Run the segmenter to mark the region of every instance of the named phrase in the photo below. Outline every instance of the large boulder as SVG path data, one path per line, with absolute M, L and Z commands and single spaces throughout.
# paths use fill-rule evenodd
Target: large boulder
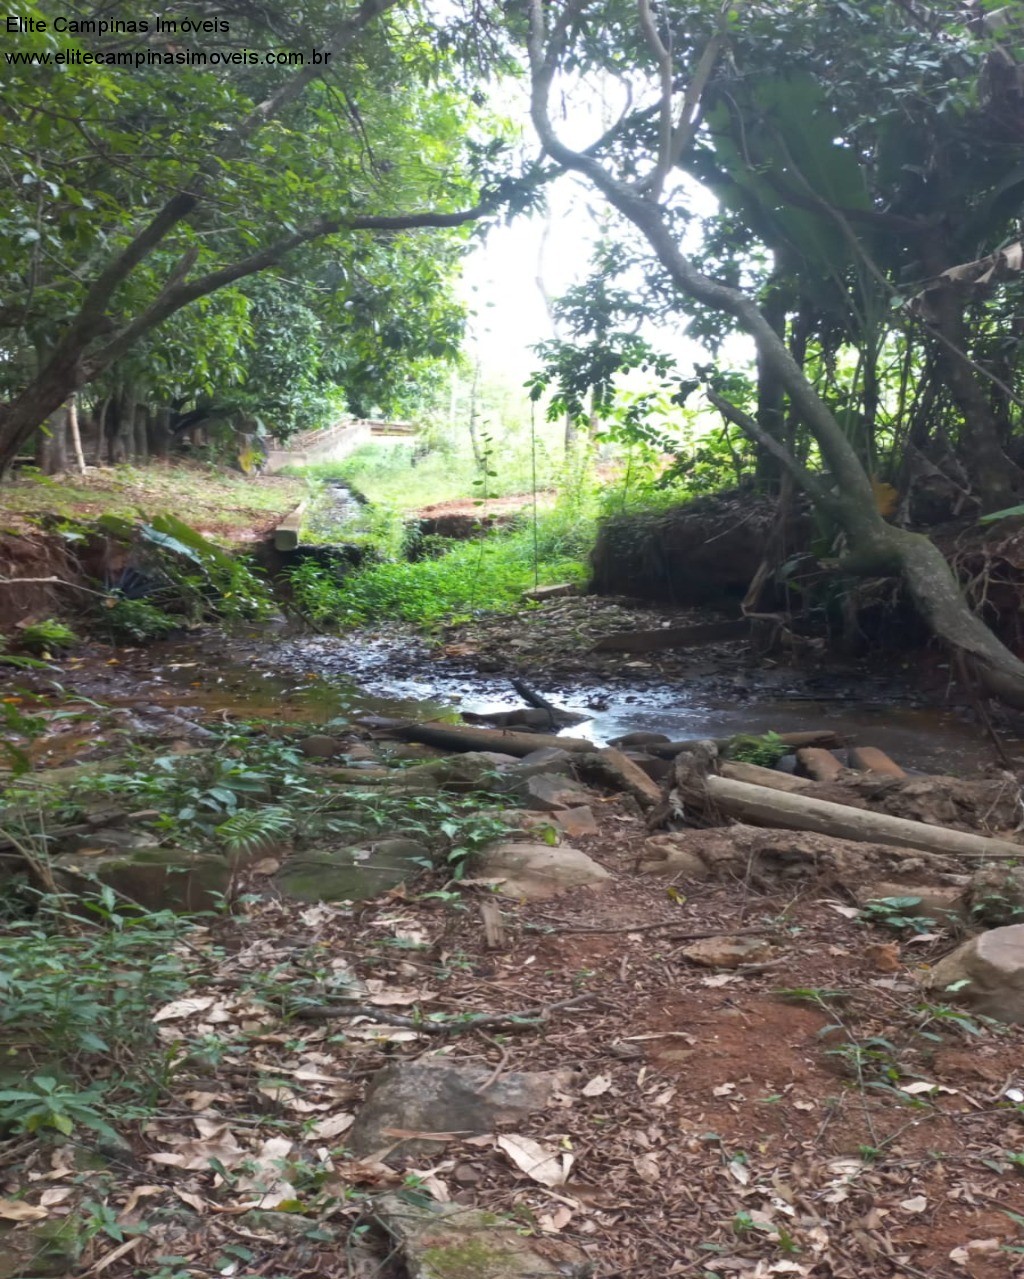
M 494 1214 L 455 1203 L 425 1205 L 394 1193 L 374 1199 L 373 1216 L 385 1227 L 389 1246 L 398 1246 L 402 1255 L 402 1271 L 412 1279 L 556 1279 L 592 1273 L 585 1254 L 573 1244 L 556 1236 L 529 1237 L 517 1222 L 500 1220 Z
M 937 963 L 927 976 L 925 984 L 930 991 L 944 1001 L 953 1001 L 965 1004 L 978 1013 L 1007 1023 L 1024 1024 L 1024 925 L 1011 925 L 990 930 L 971 938 Z
M 293 856 L 278 873 L 275 882 L 282 895 L 288 899 L 306 902 L 369 900 L 422 872 L 430 860 L 430 851 L 416 840 L 402 838 L 393 838 L 339 850 L 308 850 Z
M 78 853 L 61 854 L 53 860 L 53 873 L 59 886 L 80 895 L 94 890 L 97 884 L 109 886 L 125 898 L 151 911 L 170 910 L 186 913 L 211 911 L 221 907 L 232 880 L 232 867 L 226 858 L 212 854 L 190 854 L 177 850 L 144 848 L 127 851 L 103 851 L 94 856 Z
M 436 1057 L 422 1060 L 400 1062 L 380 1070 L 370 1082 L 366 1098 L 347 1137 L 347 1145 L 360 1157 L 392 1147 L 395 1157 L 437 1154 L 448 1141 L 492 1132 L 498 1127 L 520 1121 L 548 1105 L 555 1090 L 569 1086 L 572 1072 L 511 1072 L 494 1077 L 493 1069 L 469 1062 Z M 438 1134 L 430 1137 L 400 1138 L 400 1133 Z
M 544 900 L 574 888 L 602 889 L 611 877 L 609 872 L 586 854 L 564 843 L 556 847 L 523 841 L 497 843 L 482 853 L 473 873 L 476 877 L 500 881 L 498 890 L 502 895 L 528 901 Z

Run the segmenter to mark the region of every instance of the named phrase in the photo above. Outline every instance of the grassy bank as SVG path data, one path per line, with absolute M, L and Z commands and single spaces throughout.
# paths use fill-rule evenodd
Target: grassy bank
M 508 530 L 498 530 L 479 540 L 458 542 L 431 538 L 421 559 L 378 562 L 341 577 L 308 559 L 291 573 L 295 606 L 317 626 L 347 628 L 390 617 L 427 627 L 483 610 L 499 611 L 519 605 L 523 592 L 531 587 L 563 581 L 583 581 L 587 572 L 585 559 L 593 540 L 593 517 L 591 513 L 562 504 L 539 517 L 536 528 L 525 518 Z
M 171 464 L 129 465 L 89 468 L 84 476 L 47 477 L 40 475 L 21 478 L 0 488 L 0 511 L 33 520 L 44 516 L 72 520 L 90 520 L 102 515 L 136 516 L 141 512 L 148 517 L 164 511 L 177 512 L 198 530 L 230 539 L 269 528 L 304 497 L 307 488 L 300 479 L 285 477 L 249 477 L 204 464 L 179 461 Z

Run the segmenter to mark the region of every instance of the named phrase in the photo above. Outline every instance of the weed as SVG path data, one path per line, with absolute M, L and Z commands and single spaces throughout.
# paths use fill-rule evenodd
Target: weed
M 290 580 L 297 610 L 318 624 L 344 628 L 387 617 L 398 618 L 425 628 L 482 610 L 511 609 L 520 605 L 523 592 L 539 581 L 580 580 L 585 572 L 581 557 L 588 541 L 587 524 L 575 529 L 553 515 L 539 521 L 535 545 L 533 531 L 526 527 L 496 532 L 477 541 L 458 543 L 438 558 L 423 558 L 413 562 L 386 562 L 358 569 L 340 578 L 307 561 L 292 571 Z
M 174 617 L 145 600 L 129 598 L 117 592 L 113 592 L 102 601 L 102 607 L 96 611 L 96 630 L 110 642 L 116 644 L 141 644 L 164 638 L 181 627 L 181 619 Z
M 60 621 L 50 618 L 24 627 L 21 631 L 19 639 L 20 646 L 28 652 L 40 657 L 47 657 L 72 647 L 80 641 L 72 629 Z
M 877 898 L 867 902 L 861 908 L 860 923 L 881 925 L 895 932 L 921 934 L 935 929 L 936 921 L 930 917 L 907 913 L 921 904 L 921 898 L 912 896 Z
M 776 732 L 769 732 L 762 735 L 739 735 L 731 739 L 726 750 L 727 758 L 770 768 L 774 767 L 782 757 L 791 750 Z
M 16 1133 L 43 1134 L 50 1132 L 65 1136 L 71 1136 L 77 1128 L 84 1127 L 115 1143 L 121 1139 L 101 1112 L 110 1105 L 105 1099 L 106 1087 L 97 1082 L 79 1090 L 50 1076 L 33 1076 L 24 1087 L 17 1089 L 0 1089 L 0 1126 Z

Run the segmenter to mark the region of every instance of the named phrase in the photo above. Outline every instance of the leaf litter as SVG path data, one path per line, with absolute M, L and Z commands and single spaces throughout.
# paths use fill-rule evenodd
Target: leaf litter
M 627 802 L 596 805 L 602 832 L 587 847 L 615 876 L 615 892 L 559 898 L 556 923 L 542 908 L 502 902 L 507 950 L 490 952 L 476 911 L 459 912 L 410 894 L 349 907 L 248 898 L 239 915 L 194 927 L 181 954 L 193 977 L 189 992 L 153 1011 L 154 1027 L 175 1062 L 155 1115 L 125 1125 L 126 1150 L 102 1153 L 110 1171 L 84 1187 L 73 1146 L 6 1143 L 0 1211 L 12 1239 L 44 1222 L 64 1223 L 98 1197 L 118 1221 L 146 1225 L 143 1233 L 120 1240 L 98 1233 L 87 1241 L 75 1270 L 125 1279 L 159 1272 L 159 1257 L 176 1256 L 185 1275 L 223 1274 L 338 1277 L 349 1275 L 349 1240 L 382 1190 L 396 1189 L 511 1215 L 524 1230 L 570 1238 L 592 1259 L 595 1276 L 665 1279 L 677 1274 L 749 1279 L 770 1276 L 1004 1279 L 1024 1254 L 1024 1178 L 1014 1157 L 1024 1149 L 1019 1093 L 1022 1031 L 985 1023 L 970 1031 L 924 1007 L 912 966 L 931 963 L 948 943 L 942 934 L 920 936 L 892 985 L 876 984 L 867 934 L 850 907 L 795 885 L 694 883 L 681 907 L 633 869 L 644 822 Z M 430 1166 L 354 1155 L 345 1147 L 367 1079 L 385 1065 L 437 1052 L 503 1072 L 573 1067 L 579 1080 L 516 1130 L 453 1138 Z M 685 930 L 763 928 L 782 964 L 771 972 L 712 973 L 692 967 L 646 927 L 661 920 Z M 298 1014 L 315 1003 L 340 1005 L 339 986 L 363 1007 L 400 1010 L 415 1019 L 451 1019 L 455 1032 L 439 1037 L 360 1015 L 305 1021 Z M 596 999 L 511 1035 L 457 1029 L 466 1016 L 558 1004 L 588 991 Z M 801 993 L 795 1002 L 778 996 L 782 984 Z M 826 995 L 845 991 L 840 1014 Z

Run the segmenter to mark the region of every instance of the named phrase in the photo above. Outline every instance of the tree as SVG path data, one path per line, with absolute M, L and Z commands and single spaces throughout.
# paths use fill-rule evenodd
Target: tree
M 1024 666 L 970 610 L 945 559 L 927 537 L 887 523 L 877 507 L 869 473 L 845 432 L 750 291 L 702 272 L 680 245 L 686 209 L 676 170 L 690 152 L 699 128 L 705 91 L 732 41 L 760 17 L 778 20 L 776 11 L 701 4 L 667 6 L 655 13 L 648 0 L 639 0 L 637 16 L 619 4 L 566 0 L 554 5 L 530 0 L 524 37 L 530 67 L 532 120 L 546 155 L 564 170 L 582 175 L 642 238 L 683 309 L 694 304 L 728 316 L 755 341 L 761 363 L 784 389 L 802 426 L 811 433 L 824 467 L 814 472 L 753 417 L 708 386 L 708 396 L 720 411 L 778 460 L 799 487 L 842 528 L 847 543 L 844 565 L 855 573 L 899 573 L 926 622 L 991 694 L 1024 707 Z M 556 80 L 565 74 L 580 75 L 598 70 L 628 83 L 630 108 L 617 129 L 583 150 L 570 146 L 555 129 L 549 102 Z
M 0 476 L 28 437 L 78 389 L 107 374 L 166 320 L 311 246 L 324 243 L 336 261 L 376 255 L 402 260 L 417 229 L 462 229 L 499 206 L 509 193 L 495 174 L 501 138 L 486 147 L 474 144 L 473 129 L 483 114 L 457 72 L 453 50 L 465 32 L 456 14 L 441 28 L 398 0 L 362 0 L 355 8 L 333 0 L 314 0 L 285 16 L 234 0 L 214 0 L 200 11 L 207 33 L 157 31 L 152 11 L 135 0 L 116 5 L 116 24 L 107 5 L 75 10 L 77 20 L 99 24 L 92 35 L 61 30 L 63 9 L 35 0 L 16 0 L 14 8 L 26 31 L 13 41 L 22 62 L 4 66 L 8 79 L 0 127 L 7 200 L 0 227 L 0 383 L 8 393 L 0 408 Z M 70 69 L 56 59 L 89 58 Z

